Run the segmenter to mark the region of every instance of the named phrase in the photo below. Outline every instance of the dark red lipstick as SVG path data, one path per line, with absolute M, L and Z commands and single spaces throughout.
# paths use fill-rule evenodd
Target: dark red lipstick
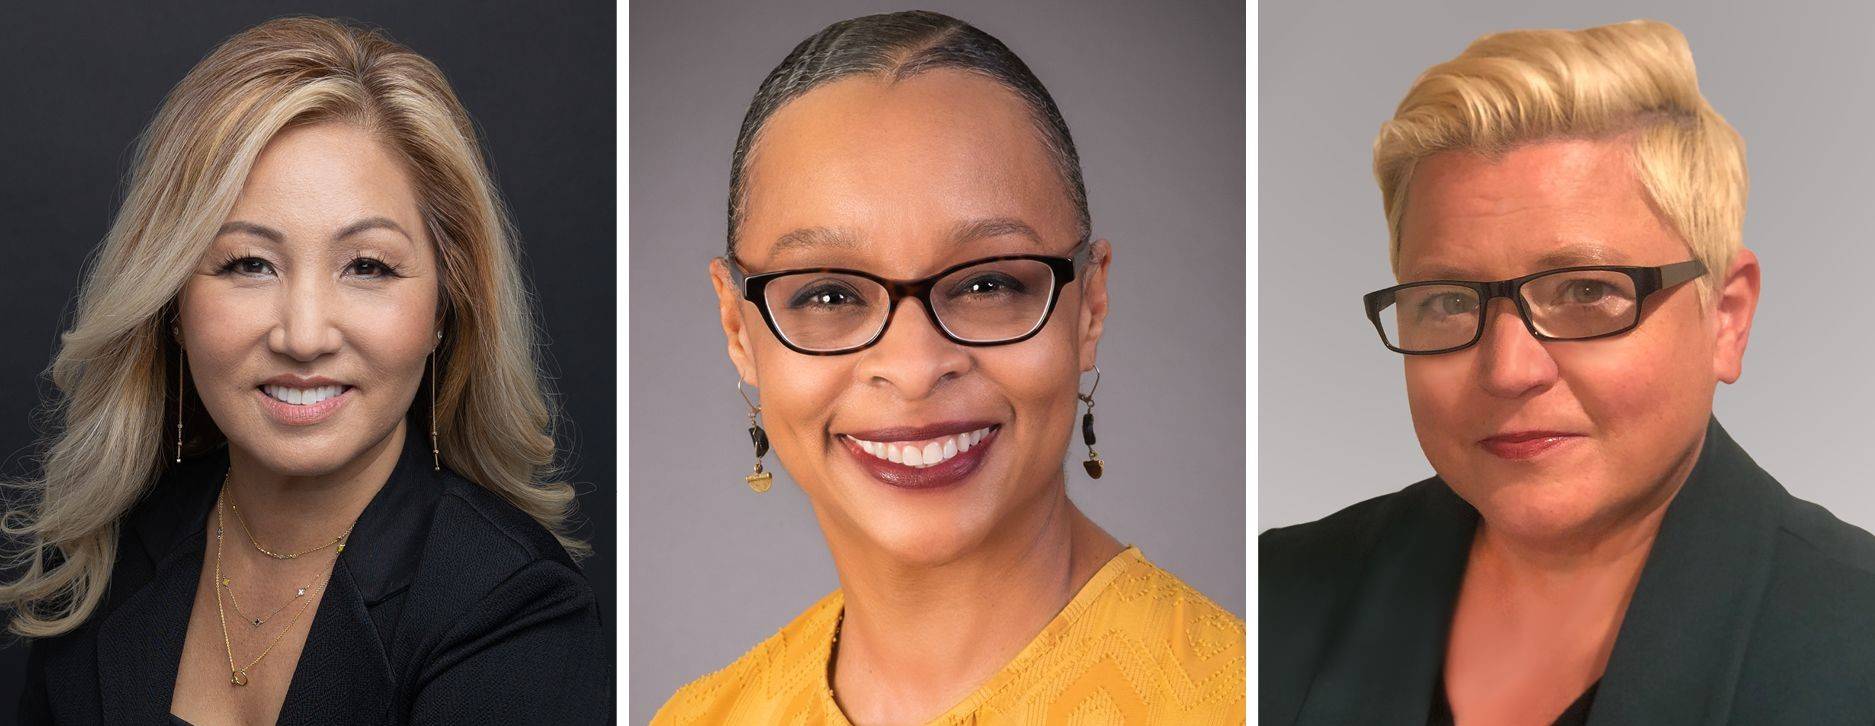
M 1520 461 L 1534 459 L 1544 454 L 1582 438 L 1581 434 L 1553 431 L 1529 430 L 1502 433 L 1480 440 L 1479 445 L 1492 454 L 1504 459 Z
M 896 488 L 911 490 L 935 490 L 960 484 L 982 464 L 1000 431 L 1000 425 L 981 421 L 960 421 L 910 427 L 897 427 L 845 433 L 837 437 L 854 462 L 876 480 Z M 870 442 L 876 445 L 896 445 L 903 448 L 959 436 L 983 429 L 988 431 L 965 451 L 958 446 L 956 453 L 936 464 L 919 466 L 893 462 L 867 451 L 863 442 Z

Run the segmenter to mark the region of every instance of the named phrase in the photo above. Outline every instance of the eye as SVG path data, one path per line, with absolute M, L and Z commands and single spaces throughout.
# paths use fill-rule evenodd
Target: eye
M 217 272 L 224 274 L 229 273 L 246 276 L 261 276 L 274 274 L 274 270 L 271 263 L 263 259 L 252 256 L 233 258 L 223 263 Z
M 1436 314 L 1452 316 L 1465 314 L 1471 312 L 1476 306 L 1471 296 L 1454 293 L 1447 293 L 1434 296 L 1428 299 L 1425 304 L 1427 308 Z
M 1578 280 L 1569 282 L 1563 291 L 1564 302 L 1572 304 L 1591 304 L 1601 301 L 1611 293 L 1611 287 L 1608 283 L 1596 280 Z
M 346 268 L 346 273 L 355 276 L 370 279 L 390 278 L 400 276 L 395 268 L 380 260 L 369 257 L 359 257 L 349 262 Z
M 984 296 L 1024 292 L 1026 288 L 1021 282 L 1007 275 L 986 273 L 970 277 L 953 288 L 956 295 L 977 295 Z
M 805 287 L 789 299 L 788 304 L 789 308 L 812 308 L 829 309 L 862 305 L 864 301 L 857 293 L 847 286 L 830 282 L 825 282 Z

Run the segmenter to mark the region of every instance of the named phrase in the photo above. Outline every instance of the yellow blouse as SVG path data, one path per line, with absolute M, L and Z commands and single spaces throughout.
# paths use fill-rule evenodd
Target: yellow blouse
M 1014 659 L 962 701 L 929 723 L 934 724 L 1242 724 L 1245 720 L 1246 643 L 1244 622 L 1144 557 L 1136 547 L 1130 547 L 1106 563 Z M 835 702 L 827 676 L 835 628 L 843 606 L 842 592 L 835 590 L 729 666 L 682 687 L 655 715 L 652 726 L 703 724 L 850 724 Z

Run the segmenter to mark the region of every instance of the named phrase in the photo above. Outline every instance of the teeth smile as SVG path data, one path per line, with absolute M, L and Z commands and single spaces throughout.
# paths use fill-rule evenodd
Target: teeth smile
M 337 396 L 344 392 L 349 387 L 341 385 L 324 386 L 306 389 L 301 389 L 275 385 L 265 385 L 260 388 L 266 395 L 276 400 L 292 405 L 309 405 L 316 404 Z
M 850 436 L 846 437 L 868 454 L 880 459 L 917 468 L 924 468 L 940 464 L 976 446 L 993 427 L 987 427 L 982 429 L 924 441 L 880 442 L 865 441 Z

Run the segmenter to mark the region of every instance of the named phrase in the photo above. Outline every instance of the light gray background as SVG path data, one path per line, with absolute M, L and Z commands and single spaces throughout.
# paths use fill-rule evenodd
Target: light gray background
M 1244 10 L 1238 2 L 982 2 L 925 4 L 976 25 L 1007 43 L 1047 85 L 1068 121 L 1082 158 L 1095 235 L 1112 240 L 1111 311 L 1101 349 L 1098 432 L 1107 475 L 1092 482 L 1069 460 L 1071 497 L 1104 527 L 1233 612 L 1245 613 L 1244 338 Z M 838 584 L 823 539 L 798 488 L 778 470 L 774 490 L 755 496 L 743 482 L 753 452 L 704 265 L 724 246 L 724 203 L 734 136 L 757 84 L 795 44 L 837 19 L 908 8 L 876 2 L 745 3 L 711 2 L 634 2 L 630 9 L 630 536 L 630 722 L 644 723 L 679 685 L 731 662 Z M 1077 438 L 1069 456 L 1085 454 Z
M 1764 284 L 1741 379 L 1717 392 L 1714 412 L 1737 441 L 1796 496 L 1822 504 L 1846 522 L 1875 530 L 1875 499 L 1867 474 L 1875 465 L 1868 412 L 1875 408 L 1875 387 L 1868 383 L 1875 338 L 1868 271 L 1875 268 L 1875 245 L 1870 244 L 1875 115 L 1875 6 L 1858 3 L 1740 3 L 1593 1 L 1523 6 L 1485 0 L 1424 3 L 1264 3 L 1259 18 L 1260 479 L 1258 529 L 1310 521 L 1433 474 L 1413 437 L 1399 356 L 1384 349 L 1358 305 L 1363 293 L 1393 284 L 1387 261 L 1387 230 L 1370 164 L 1373 138 L 1420 70 L 1454 56 L 1482 33 L 1522 27 L 1576 28 L 1648 17 L 1676 25 L 1690 41 L 1705 97 L 1745 138 L 1751 186 L 1743 240 L 1761 259 Z

